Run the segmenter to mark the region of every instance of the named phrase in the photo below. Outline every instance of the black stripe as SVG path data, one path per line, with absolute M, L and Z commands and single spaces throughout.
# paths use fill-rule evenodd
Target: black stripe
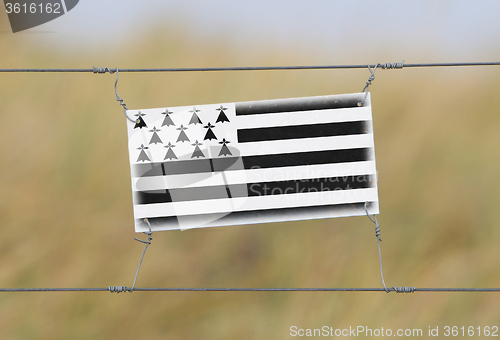
M 322 137 L 348 135 L 354 135 L 365 134 L 369 132 L 369 125 L 368 121 L 351 121 L 349 122 L 342 122 L 319 124 L 298 125 L 292 126 L 269 127 L 261 128 L 241 129 L 237 131 L 238 139 L 239 143 L 264 141 L 281 140 L 296 139 Z
M 351 108 L 358 107 L 358 102 L 362 101 L 364 94 L 348 94 L 344 95 L 339 95 L 296 98 L 245 102 L 236 103 L 236 115 L 246 115 L 272 113 L 299 111 L 304 111 L 330 109 Z
M 247 156 L 242 157 L 244 169 L 283 167 L 323 164 L 329 164 L 350 162 L 367 161 L 373 159 L 373 148 L 356 148 L 354 149 L 326 150 L 324 151 L 304 152 L 283 154 Z M 161 163 L 138 164 L 132 165 L 132 173 L 133 177 L 144 177 L 168 175 L 199 173 L 207 173 L 211 172 L 211 165 L 208 159 L 196 160 L 176 161 Z M 227 170 L 232 166 L 231 170 L 236 170 L 233 165 L 240 159 L 237 157 L 222 158 L 213 159 L 214 170 L 218 172 Z M 164 164 L 163 170 L 161 165 Z
M 246 169 L 264 168 L 285 167 L 308 165 L 330 164 L 339 163 L 365 161 L 374 159 L 373 148 L 357 148 L 355 149 L 328 150 L 324 151 L 306 152 L 271 155 L 251 156 L 243 157 L 243 162 Z
M 295 220 L 306 219 L 317 216 L 336 216 L 342 211 L 346 211 L 358 214 L 364 211 L 364 202 L 358 202 L 360 203 L 329 205 L 288 208 L 249 211 L 233 212 L 224 216 L 220 216 L 223 214 L 207 214 L 193 215 L 203 220 L 210 220 L 210 216 L 215 221 L 204 226 L 216 225 L 217 226 L 223 226 L 239 224 L 258 223 L 280 220 Z M 178 221 L 176 216 L 163 217 L 147 218 L 153 228 L 160 228 L 179 229 Z M 147 230 L 148 226 L 143 219 L 136 219 L 136 223 Z M 192 216 L 185 216 L 187 218 Z
M 303 193 L 316 192 L 370 188 L 374 186 L 372 175 L 362 175 L 354 176 L 333 177 L 299 180 L 266 182 L 251 183 L 234 185 L 198 187 L 155 190 L 134 192 L 134 202 L 136 205 L 141 204 L 149 204 L 166 203 L 188 201 L 199 201 L 213 199 L 223 199 L 241 197 L 251 197 L 266 196 L 287 195 Z

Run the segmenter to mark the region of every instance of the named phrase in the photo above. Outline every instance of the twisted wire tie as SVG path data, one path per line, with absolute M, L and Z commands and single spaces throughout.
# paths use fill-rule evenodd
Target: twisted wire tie
M 96 73 L 103 74 L 109 72 L 111 74 L 113 74 L 115 71 L 115 69 L 111 69 L 107 67 L 102 68 L 98 67 L 93 67 L 93 69 L 92 69 L 94 74 L 98 74 Z
M 382 241 L 382 239 L 380 237 L 381 232 L 380 227 L 380 225 L 377 220 L 375 214 L 373 219 L 369 214 L 367 208 L 368 204 L 366 201 L 365 206 L 365 211 L 368 217 L 375 225 L 375 236 L 377 237 L 378 241 Z
M 373 70 L 369 67 L 371 74 L 368 79 L 366 83 L 364 88 L 363 88 L 362 92 L 365 92 L 370 85 L 372 85 L 372 81 L 375 79 L 375 75 L 374 74 L 376 70 L 379 65 L 378 63 L 373 69 Z
M 119 78 L 119 68 L 111 69 L 107 67 L 101 68 L 97 67 L 93 67 L 93 70 L 92 68 L 94 74 L 103 74 L 108 72 L 111 74 L 116 73 L 116 78 L 114 87 L 115 91 L 116 99 L 123 108 L 123 111 L 126 118 L 133 123 L 136 124 L 139 122 L 139 118 L 136 120 L 130 118 L 127 113 L 128 108 L 117 92 L 117 85 Z
M 109 286 L 108 288 L 109 292 L 119 293 L 130 291 L 129 290 L 126 286 Z
M 368 88 L 372 83 L 372 82 L 375 78 L 375 72 L 378 66 L 382 64 L 376 64 L 372 70 L 370 66 L 368 66 L 368 68 L 371 73 L 362 91 L 362 93 L 365 93 L 363 100 L 357 103 L 358 107 L 359 107 L 363 106 L 368 94 Z
M 135 240 L 145 244 L 145 247 L 142 254 L 140 261 L 138 265 L 133 284 L 130 290 L 128 290 L 132 293 L 135 287 L 140 268 L 145 255 L 146 251 L 152 240 L 152 232 L 150 223 L 148 219 L 144 219 L 148 226 L 148 232 L 142 232 L 149 237 L 146 241 L 141 240 L 137 238 L 134 238 Z
M 391 290 L 387 288 L 385 282 L 383 274 L 382 259 L 380 243 L 382 240 L 380 237 L 381 232 L 380 230 L 380 226 L 375 215 L 373 215 L 374 217 L 372 218 L 369 213 L 367 207 L 369 202 L 365 202 L 364 207 L 366 214 L 371 221 L 376 225 L 375 228 L 375 235 L 377 238 L 378 249 L 379 259 L 380 275 L 384 290 L 385 290 L 388 294 Z
M 361 93 L 365 93 L 365 96 L 364 96 L 362 101 L 361 101 L 356 104 L 360 107 L 363 106 L 368 94 L 368 89 L 371 84 L 372 86 L 372 82 L 375 78 L 375 72 L 378 66 L 379 67 L 383 69 L 402 69 L 404 66 L 404 59 L 403 62 L 399 63 L 398 62 L 394 63 L 383 63 L 385 64 L 378 63 L 375 65 L 373 69 L 368 64 L 368 68 L 371 73 Z
M 149 245 L 151 244 L 153 231 L 152 232 L 150 223 L 148 219 L 144 219 L 148 226 L 149 231 L 147 232 L 142 232 L 149 237 L 146 241 L 136 238 L 134 238 L 135 240 L 140 242 L 146 244 L 144 249 L 139 263 L 136 272 L 132 287 L 130 288 L 129 288 L 125 286 L 109 286 L 108 289 L 109 292 L 116 293 L 128 292 L 132 293 L 134 290 L 138 276 L 140 268 L 144 258 L 144 256 Z
M 380 274 L 384 289 L 388 294 L 392 291 L 399 293 L 414 293 L 416 287 L 397 287 L 387 288 L 384 280 L 382 264 L 382 259 L 380 243 L 382 240 L 380 237 L 381 232 L 380 228 L 380 224 L 379 224 L 375 215 L 373 215 L 373 219 L 370 215 L 367 208 L 369 202 L 365 202 L 364 206 L 366 214 L 371 221 L 375 224 L 375 235 L 377 238 L 379 257 Z
M 403 62 L 399 63 L 398 62 L 394 63 L 390 64 L 392 63 L 379 64 L 379 68 L 380 67 L 383 69 L 402 69 L 404 66 L 404 59 Z
M 149 237 L 148 238 L 146 241 L 143 241 L 143 240 L 136 238 L 133 239 L 140 242 L 141 242 L 148 245 L 151 244 L 152 239 L 152 235 L 153 233 L 151 229 L 151 226 L 148 219 L 144 219 L 144 220 L 148 225 L 149 231 L 147 232 L 142 232 Z
M 392 287 L 393 290 L 397 293 L 414 293 L 415 289 L 415 287 Z

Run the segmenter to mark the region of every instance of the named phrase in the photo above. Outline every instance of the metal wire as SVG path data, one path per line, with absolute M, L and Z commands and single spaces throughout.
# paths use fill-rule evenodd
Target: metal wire
M 109 68 L 105 68 L 103 72 L 99 72 L 100 73 L 104 73 L 107 71 L 112 74 L 112 73 L 116 72 L 116 78 L 114 86 L 115 91 L 116 99 L 123 108 L 123 111 L 126 118 L 130 121 L 135 124 L 139 122 L 139 118 L 136 120 L 134 120 L 128 116 L 127 111 L 128 109 L 124 101 L 119 95 L 117 91 L 117 86 L 119 78 L 119 71 L 117 67 L 115 70 L 110 70 Z M 96 69 L 94 66 L 94 73 L 96 73 Z M 102 70 L 98 69 L 98 71 Z
M 402 67 L 396 67 L 401 63 L 377 63 L 375 64 L 336 65 L 320 65 L 298 66 L 274 66 L 252 67 L 215 67 L 175 68 L 125 68 L 121 69 L 115 68 L 98 68 L 96 67 L 88 69 L 0 69 L 0 72 L 55 72 L 64 73 L 68 72 L 77 73 L 114 73 L 115 69 L 121 72 L 193 72 L 216 71 L 254 71 L 277 70 L 304 70 L 327 69 L 360 69 L 373 68 L 377 65 L 384 69 L 396 69 Z M 458 63 L 424 63 L 404 64 L 404 68 L 419 67 L 448 67 L 471 66 L 500 66 L 500 62 L 460 62 Z
M 134 237 L 134 239 L 140 242 L 145 244 L 145 248 L 144 249 L 139 263 L 136 272 L 132 287 L 129 291 L 133 292 L 135 287 L 140 268 L 145 254 L 148 247 L 151 243 L 152 239 L 152 232 L 150 223 L 148 219 L 144 219 L 144 221 L 148 224 L 149 232 L 142 232 L 149 237 L 146 241 L 144 241 Z M 109 287 L 111 292 L 111 287 Z
M 385 288 L 135 288 L 134 291 L 151 292 L 386 292 Z M 0 288 L 0 292 L 105 292 L 122 292 L 129 291 L 127 287 L 120 286 L 112 287 L 105 288 Z M 397 288 L 393 287 L 390 291 L 394 291 L 398 293 L 433 292 L 500 292 L 500 288 L 427 288 L 401 287 Z
M 375 72 L 378 66 L 379 66 L 377 63 L 373 69 L 370 67 L 368 67 L 369 70 L 371 74 L 366 83 L 366 84 L 361 92 L 366 94 L 364 96 L 362 100 L 356 104 L 360 107 L 363 106 L 363 105 L 366 100 L 368 93 L 368 89 L 371 84 L 372 86 L 372 82 L 375 78 Z M 392 64 L 390 64 L 390 67 L 385 67 L 388 68 L 395 68 L 397 67 L 392 67 Z M 365 212 L 366 210 L 366 202 L 365 204 Z M 368 218 L 369 217 L 370 217 L 368 213 L 367 211 Z M 402 63 L 401 66 L 400 68 L 402 68 Z
M 376 215 L 373 215 L 373 219 L 370 215 L 367 209 L 368 202 L 365 202 L 364 207 L 366 214 L 372 223 L 373 222 L 375 225 L 375 235 L 377 238 L 378 248 L 379 260 L 380 274 L 382 283 L 385 291 L 389 294 L 390 290 L 386 288 L 386 285 L 384 280 L 382 263 L 382 259 L 380 243 L 382 241 L 380 237 L 381 232 L 380 230 L 380 226 L 377 220 Z M 398 291 L 395 287 L 392 287 L 397 293 Z M 375 70 L 374 68 L 373 73 Z

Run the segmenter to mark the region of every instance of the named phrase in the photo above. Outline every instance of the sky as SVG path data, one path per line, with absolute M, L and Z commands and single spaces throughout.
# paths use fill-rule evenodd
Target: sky
M 132 38 L 152 34 L 154 30 L 167 30 L 174 34 L 187 34 L 195 41 L 209 41 L 214 38 L 223 38 L 232 48 L 245 53 L 264 49 L 274 52 L 290 46 L 306 55 L 308 51 L 314 52 L 314 61 L 367 62 L 376 55 L 390 59 L 377 62 L 397 62 L 406 58 L 406 62 L 481 61 L 489 60 L 500 52 L 498 45 L 500 34 L 500 1 L 494 0 L 467 1 L 463 0 L 378 1 L 356 0 L 351 1 L 257 0 L 248 1 L 220 0 L 216 1 L 202 0 L 181 1 L 129 0 L 114 1 L 90 0 L 80 0 L 79 4 L 71 11 L 62 17 L 38 27 L 16 34 L 3 30 L 0 39 L 7 43 L 13 39 L 25 39 L 36 34 L 37 43 L 48 44 L 65 51 L 93 50 L 105 52 Z M 6 20 L 6 14 L 2 12 L 0 20 Z M 342 55 L 343 59 L 338 61 L 337 55 Z M 418 56 L 418 60 L 411 59 Z

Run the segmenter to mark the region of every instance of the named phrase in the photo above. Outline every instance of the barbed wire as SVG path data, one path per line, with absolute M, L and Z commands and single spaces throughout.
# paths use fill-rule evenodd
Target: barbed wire
M 133 292 L 389 292 L 404 293 L 429 292 L 500 292 L 500 288 L 427 288 L 405 287 L 396 287 L 388 288 L 388 291 L 384 288 L 173 288 L 142 288 L 134 287 Z M 126 292 L 132 292 L 131 290 L 125 286 L 111 286 L 106 288 L 0 288 L 0 292 L 113 292 L 117 293 Z
M 267 66 L 245 67 L 200 67 L 168 68 L 116 68 L 98 67 L 79 69 L 52 69 L 48 68 L 30 69 L 0 69 L 0 72 L 31 72 L 35 73 L 39 72 L 70 73 L 113 73 L 117 70 L 120 72 L 194 72 L 227 71 L 255 71 L 278 70 L 308 70 L 331 69 L 362 69 L 378 67 L 384 69 L 421 68 L 422 67 L 449 67 L 472 66 L 500 66 L 500 62 L 468 62 L 446 63 L 398 63 L 355 64 L 351 65 L 347 64 L 341 65 L 316 65 L 294 66 Z

